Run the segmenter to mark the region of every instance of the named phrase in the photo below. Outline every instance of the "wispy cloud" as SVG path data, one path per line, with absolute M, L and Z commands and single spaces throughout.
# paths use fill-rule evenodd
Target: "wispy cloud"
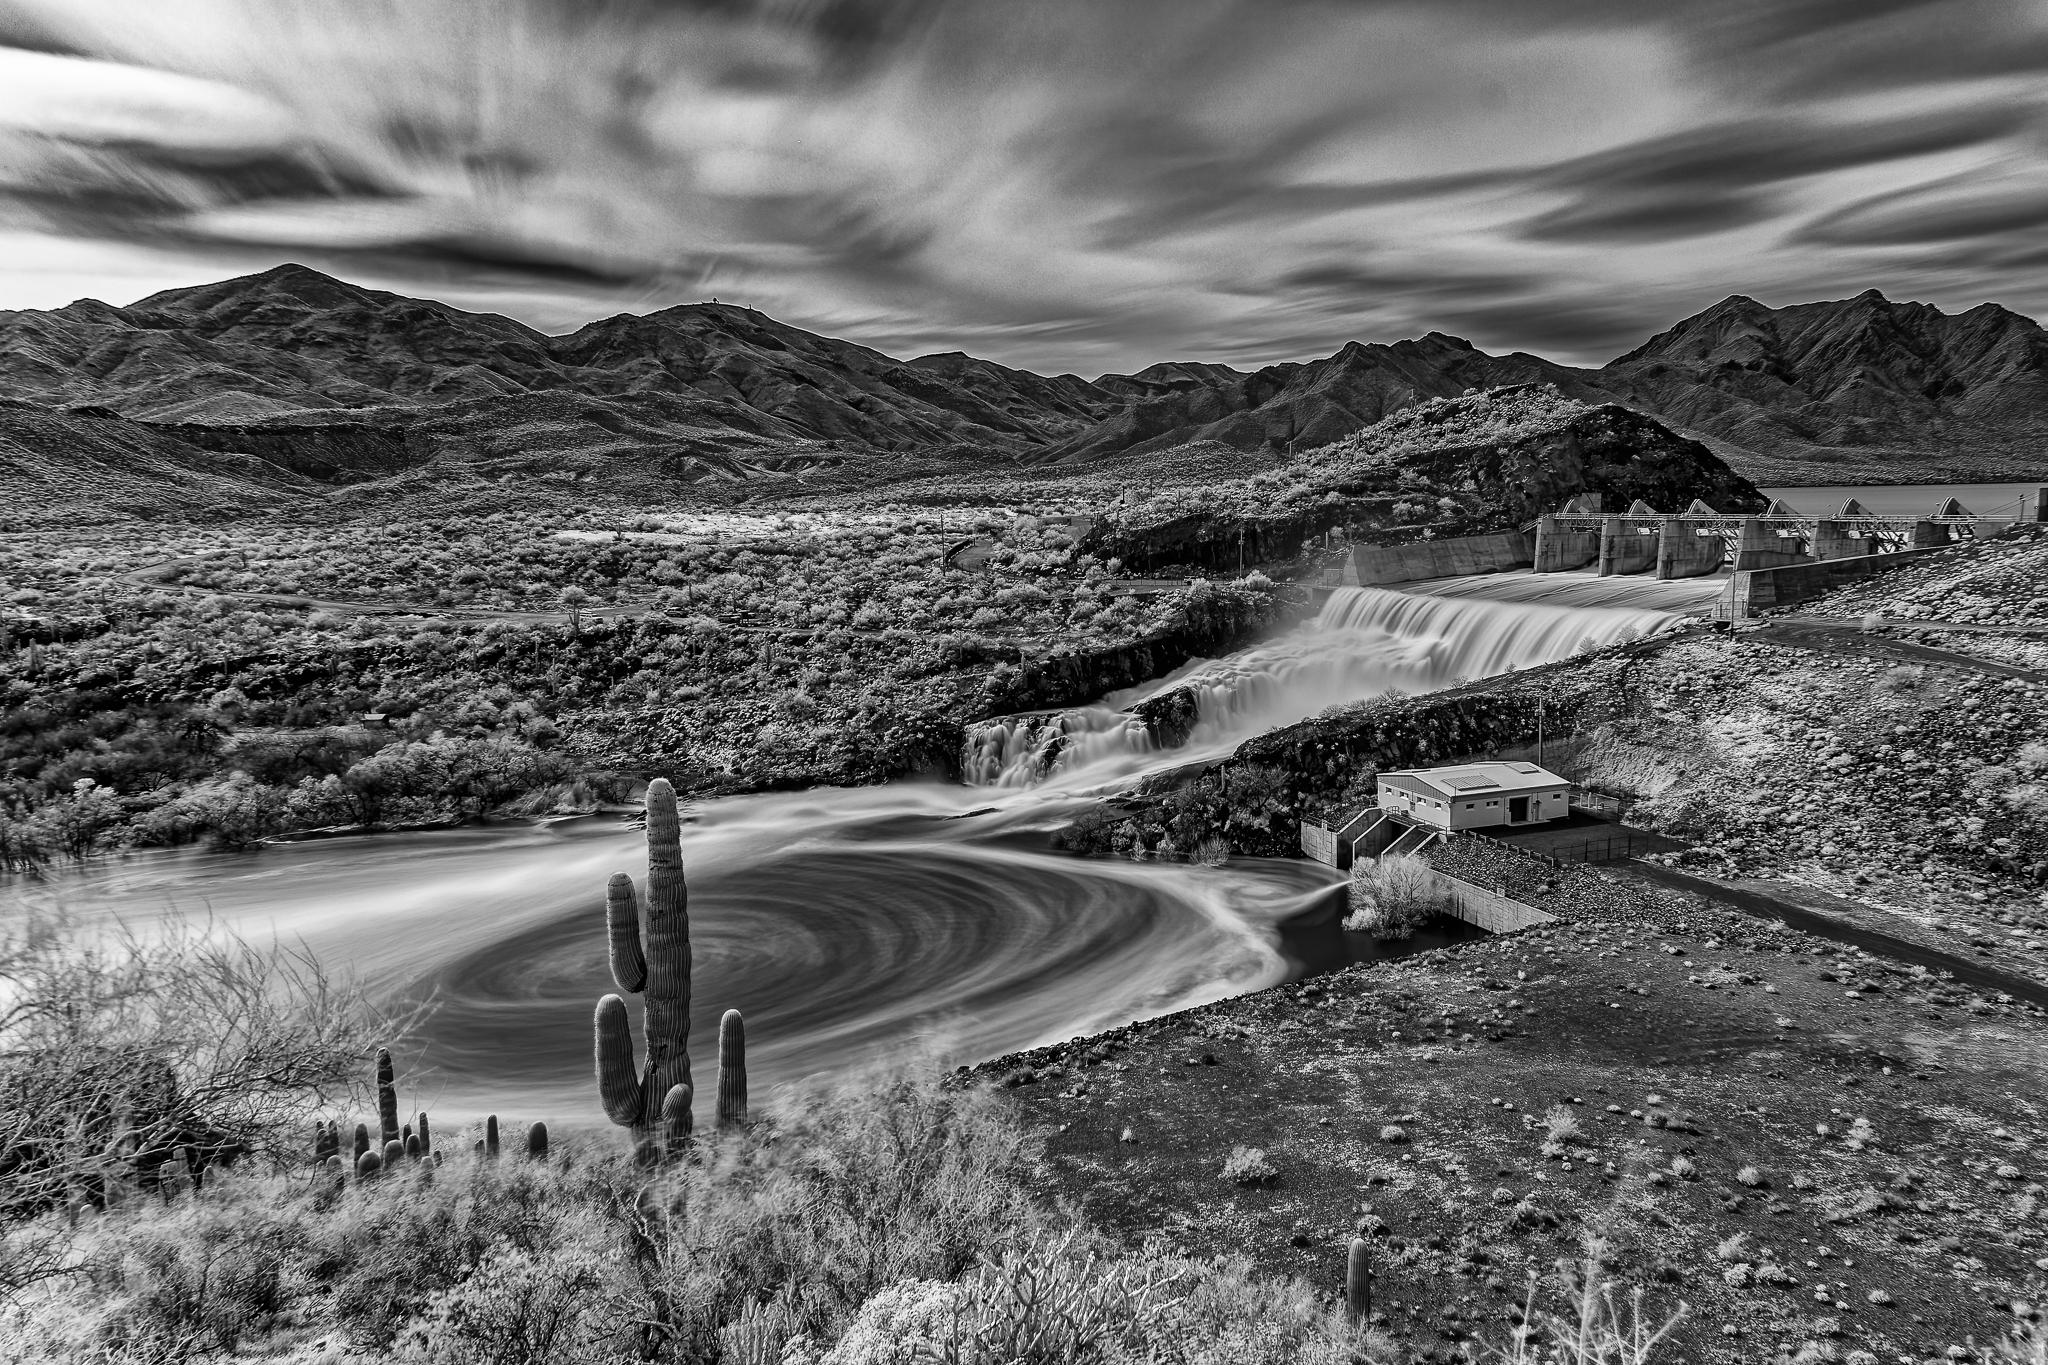
M 556 328 L 611 312 L 715 295 L 900 352 L 961 349 L 1047 370 L 1131 369 L 1166 356 L 1260 362 L 1443 328 L 1489 346 L 1600 360 L 1653 326 L 1737 290 L 1779 302 L 1880 288 L 1953 306 L 1989 299 L 2048 312 L 2035 241 L 2048 206 L 2043 124 L 2048 28 L 2035 6 L 2003 0 L 1709 0 L 1665 7 L 1604 0 L 304 0 L 0 0 L 0 233 L 0 306 L 51 306 L 87 291 L 117 300 L 290 258 Z

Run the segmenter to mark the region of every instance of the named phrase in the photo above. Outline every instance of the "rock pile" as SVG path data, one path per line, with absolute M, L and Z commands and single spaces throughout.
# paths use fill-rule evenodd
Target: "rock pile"
M 2039 528 L 2009 538 L 1970 542 L 1840 590 L 1805 610 L 1815 614 L 1853 619 L 1874 613 L 1887 619 L 1936 620 L 1976 624 L 2048 628 L 2048 528 Z

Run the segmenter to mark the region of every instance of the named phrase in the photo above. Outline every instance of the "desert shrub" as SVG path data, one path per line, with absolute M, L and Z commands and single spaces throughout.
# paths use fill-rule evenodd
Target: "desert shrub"
M 1370 862 L 1362 861 L 1354 865 L 1350 891 L 1351 911 L 1343 925 L 1348 930 L 1368 932 L 1380 939 L 1406 939 L 1449 903 L 1428 863 L 1416 855 L 1396 854 Z
M 1262 1149 L 1241 1145 L 1234 1147 L 1222 1168 L 1222 1178 L 1241 1185 L 1256 1185 L 1268 1183 L 1277 1178 L 1278 1172 Z
M 2016 1323 L 2005 1338 L 1990 1345 L 1988 1358 L 1992 1365 L 2048 1365 L 2048 1314 L 2037 1307 L 2029 1310 L 2028 1319 Z
M 625 1357 L 608 1346 L 620 1327 L 606 1314 L 608 1280 L 618 1273 L 595 1249 L 582 1247 L 539 1254 L 508 1247 L 495 1250 L 471 1275 L 435 1297 L 420 1320 L 405 1334 L 392 1360 L 420 1365 L 533 1365 L 537 1362 L 578 1362 Z
M 1161 1320 L 1178 1297 L 1184 1271 L 1156 1257 L 1106 1259 L 1093 1250 L 1084 1251 L 1078 1235 L 1071 1231 L 1056 1239 L 1036 1240 L 990 1259 L 967 1281 L 933 1353 L 938 1365 L 1009 1365 L 1016 1361 L 1085 1362 L 1102 1360 L 1119 1345 L 1143 1357 Z
M 611 1235 L 604 1214 L 608 1166 L 582 1167 L 565 1159 L 548 1162 L 459 1160 L 428 1171 L 400 1169 L 371 1182 L 354 1183 L 323 1217 L 311 1223 L 306 1256 L 309 1276 L 330 1286 L 333 1318 L 352 1341 L 369 1348 L 387 1348 L 411 1319 L 445 1310 L 461 1318 L 446 1330 L 459 1336 L 475 1315 L 490 1315 L 497 1290 L 486 1285 L 479 1298 L 449 1298 L 494 1258 L 515 1254 L 529 1259 L 499 1267 L 505 1285 L 518 1281 L 535 1263 L 605 1243 Z
M 701 1142 L 699 1161 L 662 1172 L 645 1199 L 612 1196 L 641 1252 L 643 1290 L 679 1353 L 709 1351 L 720 1328 L 739 1320 L 748 1304 L 789 1284 L 800 1287 L 793 1308 L 798 1328 L 824 1341 L 838 1336 L 865 1302 L 886 1286 L 907 1280 L 954 1280 L 980 1262 L 989 1247 L 1028 1242 L 1045 1218 L 1024 1183 L 1037 1168 L 1036 1147 L 996 1097 L 977 1089 L 949 1088 L 916 1073 L 873 1077 L 811 1095 L 768 1126 Z
M 89 1225 L 78 1246 L 77 1273 L 89 1294 L 76 1327 L 98 1350 L 143 1359 L 173 1362 L 194 1354 L 233 1351 L 245 1338 L 259 1338 L 289 1305 L 296 1287 L 291 1271 L 304 1240 L 294 1197 L 278 1201 L 270 1181 L 223 1178 L 208 1184 L 205 1198 L 181 1197 L 166 1203 L 147 1201 Z M 83 1354 L 86 1342 L 79 1340 L 70 1349 Z
M 1545 1156 L 1559 1157 L 1566 1155 L 1573 1145 L 1581 1144 L 1586 1140 L 1584 1128 L 1571 1108 L 1562 1104 L 1554 1104 L 1546 1112 L 1544 1122 L 1545 1134 L 1541 1148 Z
M 1386 1340 L 1351 1324 L 1318 1299 L 1313 1288 L 1299 1280 L 1269 1280 L 1256 1275 L 1247 1259 L 1239 1258 L 1197 1263 L 1164 1257 L 1163 1271 L 1178 1274 L 1173 1291 L 1160 1305 L 1143 1335 L 1154 1356 L 1133 1352 L 1134 1358 L 1182 1361 L 1189 1365 L 1373 1365 L 1398 1358 Z
M 1604 1269 L 1604 1247 L 1594 1242 L 1581 1262 L 1559 1262 L 1554 1285 L 1549 1290 L 1532 1279 L 1521 1323 L 1505 1342 L 1482 1345 L 1478 1359 L 1490 1365 L 1641 1365 L 1665 1358 L 1664 1347 L 1689 1310 L 1682 1302 L 1671 1314 L 1651 1314 L 1643 1290 L 1622 1286 Z

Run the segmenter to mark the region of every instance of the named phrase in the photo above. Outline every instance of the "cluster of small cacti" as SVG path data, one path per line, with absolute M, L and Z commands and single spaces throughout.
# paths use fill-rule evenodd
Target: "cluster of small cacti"
M 337 1121 L 315 1122 L 314 1160 L 340 1180 L 352 1172 L 358 1179 L 367 1179 L 410 1162 L 428 1171 L 442 1162 L 442 1154 L 435 1149 L 430 1117 L 422 1111 L 412 1123 L 400 1122 L 394 1066 L 389 1050 L 380 1048 L 375 1061 L 380 1125 L 374 1143 L 367 1123 L 355 1124 L 348 1156 L 344 1161 L 342 1129 Z M 528 1158 L 545 1161 L 549 1149 L 546 1123 L 535 1122 L 528 1130 L 526 1147 Z M 475 1143 L 478 1156 L 494 1159 L 499 1155 L 498 1119 L 492 1114 L 485 1121 L 484 1136 Z
M 594 1020 L 596 1080 L 607 1117 L 633 1132 L 636 1157 L 646 1163 L 678 1156 L 687 1146 L 692 1131 L 694 1093 L 688 1051 L 692 964 L 686 886 L 680 843 L 680 818 L 673 789 L 665 779 L 650 782 L 645 797 L 648 867 L 644 905 L 628 875 L 616 873 L 608 882 L 605 901 L 612 976 L 622 992 L 644 995 L 644 1058 L 635 1060 L 630 1020 L 623 997 L 607 993 L 598 1004 Z M 738 1010 L 727 1010 L 719 1028 L 716 1120 L 720 1128 L 744 1125 L 748 1119 L 744 1024 Z

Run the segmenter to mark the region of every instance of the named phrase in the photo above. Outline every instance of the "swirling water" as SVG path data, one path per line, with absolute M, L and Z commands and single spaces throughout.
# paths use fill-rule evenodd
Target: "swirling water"
M 922 783 L 724 799 L 691 807 L 684 832 L 695 949 L 693 1020 L 700 1068 L 707 1068 L 718 1013 L 735 1006 L 748 1016 L 750 1061 L 757 1087 L 861 1067 L 924 1038 L 956 1060 L 979 1059 L 1275 983 L 1293 971 L 1279 927 L 1329 905 L 1336 874 L 1304 861 L 1238 860 L 1219 868 L 1076 859 L 1049 851 L 1045 836 L 1101 791 L 1153 770 L 1219 754 L 1259 730 L 1397 686 L 1415 691 L 1567 655 L 1583 645 L 1669 624 L 1678 602 L 1620 607 L 1513 600 L 1518 592 L 1610 595 L 1570 574 L 1534 583 L 1511 575 L 1430 586 L 1434 593 L 1343 592 L 1310 625 L 1222 660 L 1206 661 L 1085 714 L 1116 717 L 1116 706 L 1183 684 L 1198 691 L 1197 725 L 1186 746 L 1161 752 L 1129 742 L 1070 753 L 1048 778 L 977 787 Z M 414 1063 L 415 1102 L 450 1120 L 492 1111 L 578 1125 L 596 1121 L 590 1079 L 590 1010 L 610 985 L 602 928 L 602 883 L 612 870 L 641 871 L 640 835 L 613 817 L 525 826 L 314 840 L 239 855 L 183 850 L 110 860 L 0 885 L 0 914 L 53 902 L 92 922 L 206 915 L 248 937 L 296 940 L 391 998 L 432 996 L 437 1003 Z

